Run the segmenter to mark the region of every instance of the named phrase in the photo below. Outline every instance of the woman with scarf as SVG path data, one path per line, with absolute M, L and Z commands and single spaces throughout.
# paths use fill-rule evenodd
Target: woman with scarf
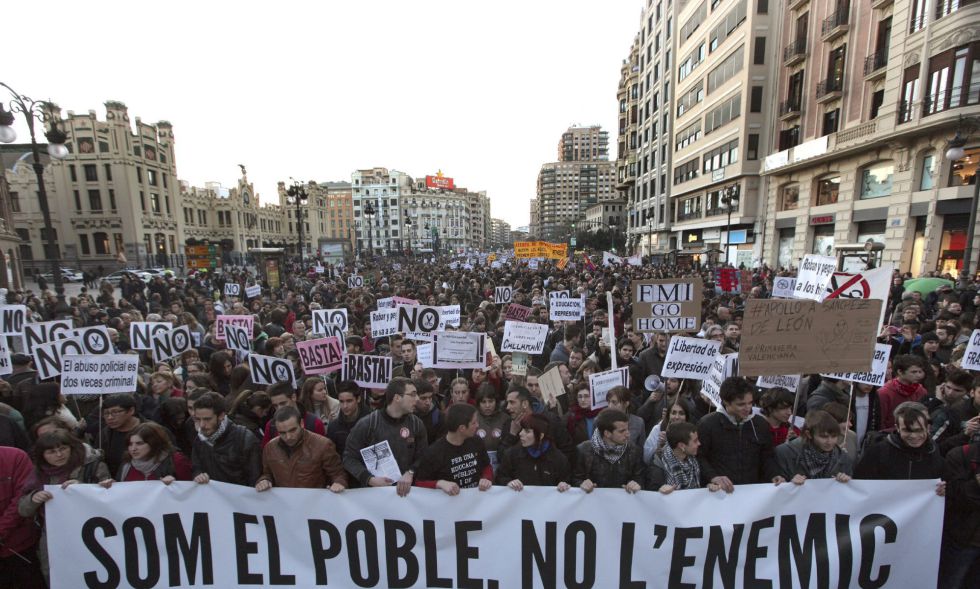
M 25 487 L 30 490 L 22 496 L 18 503 L 18 512 L 21 517 L 32 518 L 43 514 L 43 505 L 54 498 L 50 492 L 43 490 L 44 485 L 61 485 L 63 489 L 75 483 L 93 484 L 110 477 L 109 471 L 96 452 L 88 452 L 82 441 L 62 429 L 56 429 L 40 436 L 33 449 L 33 457 L 36 467 L 33 480 Z M 45 580 L 49 582 L 49 563 L 46 538 L 46 528 L 42 526 L 43 531 L 38 550 L 38 557 Z
M 574 388 L 576 403 L 571 406 L 566 418 L 566 427 L 575 445 L 579 444 L 590 439 L 594 431 L 594 421 L 602 408 L 592 409 L 592 401 L 589 383 L 585 381 L 577 384 Z
M 497 452 L 509 415 L 505 412 L 501 411 L 494 387 L 488 383 L 484 383 L 477 392 L 476 397 L 478 427 L 477 434 L 483 440 L 488 452 Z
M 514 491 L 520 491 L 526 486 L 555 486 L 560 493 L 570 489 L 571 470 L 568 460 L 563 453 L 557 450 L 548 434 L 549 424 L 548 419 L 538 414 L 530 414 L 521 419 L 519 437 L 520 445 L 509 448 L 502 453 L 500 464 L 497 470 L 495 484 L 506 485 Z
M 802 485 L 807 479 L 822 479 L 831 478 L 843 483 L 850 482 L 854 467 L 853 458 L 841 449 L 839 443 L 841 435 L 839 422 L 824 410 L 812 410 L 807 415 L 801 436 L 776 447 L 775 453 L 779 471 L 783 478 L 797 485 Z
M 127 435 L 127 453 L 115 479 L 122 482 L 158 480 L 168 485 L 175 480 L 191 481 L 192 466 L 189 459 L 174 448 L 165 429 L 154 422 L 143 422 Z M 99 483 L 106 488 L 111 487 L 113 480 L 108 478 Z

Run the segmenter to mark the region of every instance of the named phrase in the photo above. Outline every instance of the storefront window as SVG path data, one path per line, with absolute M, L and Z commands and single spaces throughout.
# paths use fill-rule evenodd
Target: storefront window
M 966 150 L 963 158 L 952 162 L 950 174 L 949 186 L 958 186 L 975 185 L 977 177 L 978 160 L 980 162 L 980 147 L 976 147 Z
M 785 186 L 781 188 L 779 204 L 779 211 L 796 210 L 799 205 L 799 185 L 794 184 L 794 185 Z
M 862 172 L 862 177 L 860 191 L 860 199 L 870 199 L 883 197 L 891 195 L 894 173 L 894 163 L 888 162 L 865 168 Z
M 840 177 L 837 176 L 823 178 L 817 181 L 817 199 L 816 206 L 831 204 L 838 202 L 840 183 Z
M 811 253 L 827 256 L 834 256 L 834 225 L 824 225 L 815 227 L 813 245 Z
M 784 268 L 789 268 L 793 266 L 793 249 L 795 238 L 795 228 L 780 229 L 779 235 L 778 248 L 778 266 Z

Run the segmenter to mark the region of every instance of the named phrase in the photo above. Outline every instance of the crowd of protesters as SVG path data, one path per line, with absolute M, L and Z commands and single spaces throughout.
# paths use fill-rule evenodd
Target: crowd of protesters
M 561 492 L 610 488 L 667 494 L 701 488 L 730 494 L 746 483 L 803 484 L 809 479 L 942 479 L 934 491 L 947 499 L 939 586 L 957 589 L 980 584 L 980 383 L 977 374 L 958 368 L 971 332 L 977 328 L 978 284 L 962 282 L 923 294 L 903 287 L 904 276 L 895 275 L 879 340 L 892 347 L 887 384 L 879 388 L 805 374 L 797 390 L 756 388 L 754 378 L 731 377 L 720 385 L 721 409 L 700 393 L 700 382 L 661 377 L 671 333 L 642 334 L 632 327 L 631 285 L 634 280 L 701 275 L 705 286 L 701 331 L 686 335 L 721 341 L 723 352 L 738 352 L 745 300 L 769 297 L 777 270 L 757 268 L 742 293 L 718 293 L 709 268 L 655 265 L 558 268 L 547 261 L 533 269 L 515 259 L 496 267 L 464 260 L 404 258 L 357 262 L 365 287 L 348 288 L 346 277 L 356 268 L 327 265 L 322 275 L 311 266 L 284 267 L 283 284 L 274 288 L 244 268 L 188 276 L 124 277 L 117 287 L 105 282 L 68 301 L 75 326 L 106 325 L 116 352 L 141 355 L 140 383 L 132 394 L 63 397 L 56 379 L 39 383 L 30 354 L 12 354 L 13 372 L 0 380 L 0 587 L 45 587 L 49 569 L 44 530 L 45 485 L 97 484 L 107 487 L 132 481 L 215 481 L 252 486 L 260 493 L 274 487 L 322 488 L 337 494 L 353 487 L 395 486 L 402 497 L 416 487 L 436 488 L 452 496 L 467 488 L 550 486 Z M 517 375 L 511 354 L 492 354 L 485 369 L 454 371 L 424 367 L 418 360 L 416 342 L 401 336 L 371 337 L 370 315 L 380 298 L 399 296 L 427 305 L 460 305 L 462 331 L 486 333 L 499 351 L 505 323 L 504 306 L 493 304 L 495 286 L 513 286 L 513 302 L 532 308 L 527 321 L 550 326 L 543 354 L 531 355 L 525 374 Z M 395 369 L 387 386 L 367 390 L 337 375 L 304 376 L 295 343 L 312 338 L 314 309 L 347 308 L 346 352 L 390 356 Z M 224 314 L 255 316 L 252 352 L 291 359 L 298 381 L 255 385 L 246 362 L 215 336 L 215 317 Z M 188 326 L 199 344 L 173 362 L 155 363 L 148 353 L 130 350 L 129 325 L 137 320 Z M 607 409 L 593 410 L 588 376 L 611 368 L 613 357 L 630 372 L 629 386 L 610 390 Z M 585 297 L 586 313 L 582 321 L 549 321 L 548 293 L 560 289 Z M 56 319 L 57 298 L 48 292 L 7 292 L 7 304 L 27 304 L 31 322 Z M 379 476 L 360 452 L 386 440 L 401 476 Z M 220 296 L 227 281 L 263 286 L 261 297 L 246 299 Z M 566 393 L 547 403 L 538 379 L 556 368 Z

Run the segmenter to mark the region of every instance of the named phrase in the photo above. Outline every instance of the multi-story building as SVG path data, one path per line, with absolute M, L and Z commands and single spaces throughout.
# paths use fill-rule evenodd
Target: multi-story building
M 491 249 L 505 249 L 511 247 L 513 242 L 511 236 L 511 228 L 510 224 L 500 219 L 495 218 L 491 220 L 491 237 L 489 247 Z
M 304 185 L 307 196 L 306 200 L 300 199 L 298 210 L 304 222 L 303 230 L 304 256 L 310 256 L 318 253 L 325 257 L 334 257 L 352 252 L 354 247 L 352 186 L 346 181 L 318 183 L 311 181 Z M 286 191 L 289 187 L 283 182 L 278 183 L 279 204 L 284 212 L 284 225 L 286 229 L 287 252 L 295 253 L 297 249 L 296 244 L 299 238 L 297 223 L 297 203 L 287 196 Z
M 767 49 L 771 35 L 768 0 L 693 0 L 678 8 L 678 27 L 674 42 L 677 58 L 675 95 L 668 106 L 675 116 L 668 149 L 672 152 L 670 209 L 672 237 L 676 238 L 679 251 L 703 262 L 713 259 L 750 268 L 761 252 L 755 236 L 760 230 L 766 200 L 764 188 L 760 188 L 760 150 L 765 150 L 772 111 L 764 107 L 772 93 L 772 79 L 769 68 L 775 65 Z
M 599 202 L 615 199 L 615 163 L 608 161 L 608 134 L 596 126 L 584 128 L 571 126 L 563 135 L 558 148 L 559 161 L 542 164 L 537 181 L 537 200 L 532 203 L 532 207 L 537 207 L 537 215 L 532 211 L 533 229 L 540 238 L 547 240 L 563 240 L 572 233 L 571 225 L 582 215 L 587 207 Z M 588 158 L 582 160 L 564 159 L 567 157 Z
M 99 121 L 94 110 L 81 116 L 69 111 L 63 120 L 59 106 L 49 103 L 46 115 L 57 121 L 68 137 L 66 144 L 70 153 L 66 159 L 51 161 L 45 167 L 44 177 L 57 251 L 49 251 L 38 199 L 36 176 L 28 166 L 17 166 L 15 171 L 6 170 L 14 227 L 21 240 L 21 262 L 26 272 L 48 271 L 46 261 L 56 257 L 80 268 L 114 268 L 123 263 L 151 266 L 181 264 L 184 239 L 180 219 L 180 194 L 174 155 L 174 135 L 171 123 L 164 121 L 149 126 L 138 118 L 131 122 L 126 106 L 122 102 L 105 102 L 106 120 Z
M 538 198 L 529 199 L 530 216 L 529 224 L 526 231 L 529 235 L 537 237 L 541 235 L 541 221 L 540 202 Z
M 917 275 L 932 269 L 955 274 L 962 265 L 967 232 L 979 229 L 969 224 L 971 206 L 976 207 L 977 162 L 980 157 L 980 129 L 959 118 L 980 113 L 980 4 L 942 0 L 873 0 L 869 2 L 790 0 L 774 30 L 780 30 L 778 74 L 778 124 L 764 170 L 769 185 L 762 260 L 772 265 L 795 266 L 805 253 L 830 254 L 871 240 L 885 244 L 878 262 L 893 263 L 899 270 Z M 946 159 L 947 144 L 959 127 L 966 142 L 964 158 L 953 161 Z
M 637 164 L 637 151 L 639 135 L 638 119 L 640 79 L 640 48 L 641 36 L 637 35 L 631 47 L 629 58 L 623 60 L 617 97 L 619 104 L 618 133 L 616 167 L 617 171 L 616 188 L 618 199 L 625 201 L 631 222 L 627 228 L 629 245 L 637 244 L 639 250 L 649 254 L 652 250 L 653 242 L 649 238 L 653 232 L 646 233 L 648 239 L 644 240 L 639 226 L 632 225 L 634 219 L 641 216 L 633 206 L 636 194 Z
M 596 232 L 603 230 L 611 230 L 618 233 L 624 233 L 624 222 L 626 210 L 626 201 L 616 199 L 595 204 L 587 208 L 577 224 L 577 230 L 581 231 Z
M 23 269 L 21 259 L 21 248 L 26 246 L 16 232 L 13 220 L 9 185 L 5 174 L 0 174 L 0 253 L 0 288 L 15 290 L 23 288 Z M 12 166 L 16 166 L 24 146 L 1 146 L 0 151 L 0 169 L 6 170 Z M 19 167 L 30 169 L 25 164 Z

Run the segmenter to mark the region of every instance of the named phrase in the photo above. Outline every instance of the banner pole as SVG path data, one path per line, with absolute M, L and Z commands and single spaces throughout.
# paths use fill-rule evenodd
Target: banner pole
M 845 422 L 846 429 L 850 428 L 851 407 L 853 403 L 854 389 L 855 384 L 852 380 L 850 384 L 849 398 L 846 417 Z M 841 441 L 841 446 L 845 448 L 846 438 L 846 430 Z
M 606 293 L 608 316 L 609 339 L 611 362 L 611 370 L 615 370 L 618 368 L 617 357 L 617 352 L 615 344 L 614 319 L 614 308 L 611 291 Z

